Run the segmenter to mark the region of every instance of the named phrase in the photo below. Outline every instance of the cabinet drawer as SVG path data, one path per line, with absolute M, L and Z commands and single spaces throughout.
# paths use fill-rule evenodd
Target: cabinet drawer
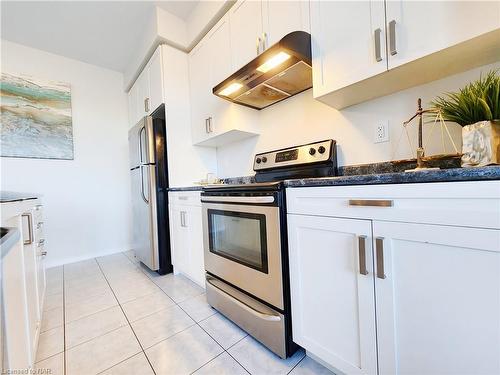
M 201 191 L 184 191 L 182 192 L 169 192 L 169 204 L 174 205 L 182 205 L 197 206 L 201 206 L 201 201 L 200 197 L 201 195 Z
M 449 225 L 500 229 L 500 181 L 477 181 L 475 182 L 454 182 L 411 184 L 387 185 L 338 186 L 291 188 L 287 189 L 287 213 L 320 216 L 357 218 L 391 221 Z

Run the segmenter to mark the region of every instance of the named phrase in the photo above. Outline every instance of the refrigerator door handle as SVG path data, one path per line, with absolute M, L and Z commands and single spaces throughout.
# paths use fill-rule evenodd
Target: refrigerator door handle
M 144 184 L 144 176 L 143 169 L 144 167 L 142 165 L 138 168 L 140 168 L 141 188 L 141 196 L 143 200 L 146 204 L 150 204 L 149 203 L 148 197 L 147 199 L 145 195 Z
M 145 126 L 141 126 L 139 130 L 139 152 L 140 159 L 139 157 L 140 164 L 143 164 L 144 162 L 143 158 L 144 154 L 143 147 L 143 140 L 142 135 L 145 130 Z M 141 171 L 141 177 L 142 175 L 142 169 Z

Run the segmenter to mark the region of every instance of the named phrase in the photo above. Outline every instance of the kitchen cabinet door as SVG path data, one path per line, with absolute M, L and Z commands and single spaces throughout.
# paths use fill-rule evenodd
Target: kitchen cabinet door
M 138 121 L 139 116 L 138 115 L 138 110 L 137 106 L 138 102 L 137 95 L 137 86 L 133 85 L 130 89 L 128 93 L 128 98 L 129 120 L 129 126 L 131 127 L 135 125 Z
M 373 231 L 375 242 L 377 330 L 380 374 L 500 374 L 500 231 L 489 229 L 373 221 Z
M 148 72 L 149 92 L 148 114 L 150 114 L 160 106 L 164 102 L 163 93 L 163 82 L 162 65 L 162 61 L 161 46 L 159 46 L 153 55 L 150 60 L 147 68 Z
M 385 28 L 384 1 L 380 0 L 370 1 L 311 1 L 311 24 L 313 71 L 313 91 L 315 97 L 337 90 L 386 71 L 387 67 L 385 44 Z
M 262 6 L 263 12 L 264 34 L 264 39 L 265 49 L 276 43 L 287 34 L 294 31 L 303 31 L 310 32 L 309 11 L 309 1 L 280 1 L 268 0 L 263 2 Z
M 187 215 L 186 224 L 189 235 L 190 245 L 189 243 L 190 253 L 190 267 L 188 276 L 196 283 L 203 287 L 205 286 L 205 272 L 204 259 L 203 236 L 202 211 L 201 206 L 189 206 L 187 209 Z
M 32 358 L 35 358 L 36 346 L 40 325 L 41 316 L 38 293 L 37 266 L 37 256 L 36 251 L 37 249 L 34 236 L 33 215 L 30 211 L 21 216 L 23 221 L 22 230 L 24 246 L 23 247 L 24 271 L 27 304 L 28 322 L 28 331 L 30 343 L 30 348 L 29 348 Z
M 238 70 L 262 52 L 262 37 L 263 33 L 262 16 L 262 0 L 240 0 L 230 9 L 231 37 L 232 57 L 234 69 Z
M 387 37 L 389 59 L 388 66 L 391 69 L 401 65 L 496 29 L 500 27 L 500 1 L 402 1 L 386 1 L 388 39 Z M 390 33 L 392 27 L 394 32 Z
M 189 237 L 185 225 L 185 221 L 186 209 L 181 206 L 171 206 L 170 207 L 170 218 L 169 216 L 170 224 L 171 242 L 172 260 L 173 265 L 176 273 L 187 273 L 189 269 Z
M 148 70 L 146 67 L 141 73 L 136 81 L 135 86 L 137 86 L 137 100 L 136 104 L 137 112 L 137 122 L 144 116 L 148 115 L 148 101 L 150 96 L 149 85 L 149 79 Z
M 372 262 L 371 225 L 370 220 L 343 219 L 298 215 L 288 215 L 290 278 L 293 340 L 335 368 L 346 374 L 377 374 L 374 287 L 374 279 Z
M 210 75 L 210 66 L 209 62 L 211 57 L 209 50 L 206 44 L 202 41 L 197 46 L 189 55 L 189 74 L 190 86 L 191 108 L 191 130 L 193 143 L 197 143 L 206 139 L 209 135 L 208 124 L 208 103 L 212 103 L 212 97 Z M 213 51 L 214 55 L 217 52 Z

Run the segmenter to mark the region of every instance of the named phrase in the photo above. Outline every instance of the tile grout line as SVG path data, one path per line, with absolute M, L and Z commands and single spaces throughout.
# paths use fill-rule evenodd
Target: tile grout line
M 143 346 L 133 328 L 118 299 L 107 277 L 97 259 L 98 258 L 94 258 L 94 259 L 98 266 L 113 294 L 118 303 L 118 305 L 120 308 L 128 324 L 128 325 L 132 331 L 140 347 L 144 356 L 148 362 L 153 373 L 154 374 L 156 375 L 156 371 L 154 370 L 153 366 L 145 352 Z M 116 364 L 111 367 L 113 367 L 118 364 Z
M 202 327 L 199 323 L 208 319 L 216 314 L 220 314 L 217 310 L 213 309 L 217 312 L 209 317 L 203 319 L 198 322 L 191 317 L 179 304 L 186 301 L 182 301 L 178 303 L 171 297 L 160 287 L 156 284 L 142 268 L 136 265 L 137 268 L 141 270 L 151 281 L 161 289 L 164 294 L 172 300 L 175 304 L 191 318 L 195 323 L 197 325 L 213 340 L 222 348 L 223 352 L 213 358 L 191 373 L 192 374 L 200 369 L 224 353 L 226 353 L 248 373 L 252 374 L 228 351 L 233 347 L 248 336 L 249 334 L 244 331 L 246 334 L 245 336 L 237 341 L 226 349 L 213 337 Z M 153 346 L 158 344 L 163 341 L 167 340 L 172 337 L 194 326 L 193 325 L 167 338 L 162 340 L 154 345 Z M 134 264 L 135 264 L 126 254 L 125 256 Z M 187 299 L 190 299 L 198 296 L 194 296 Z

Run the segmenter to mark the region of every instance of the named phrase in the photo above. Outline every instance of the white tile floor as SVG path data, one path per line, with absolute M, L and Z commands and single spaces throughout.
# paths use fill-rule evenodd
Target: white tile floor
M 52 375 L 69 375 L 118 374 L 122 375 L 177 374 L 289 374 L 333 374 L 325 368 L 303 354 L 302 350 L 286 360 L 282 360 L 264 347 L 250 336 L 207 304 L 204 290 L 183 276 L 166 275 L 162 276 L 148 270 L 137 262 L 132 253 L 127 252 L 71 264 L 47 270 L 47 291 L 36 366 L 41 369 L 50 369 Z

